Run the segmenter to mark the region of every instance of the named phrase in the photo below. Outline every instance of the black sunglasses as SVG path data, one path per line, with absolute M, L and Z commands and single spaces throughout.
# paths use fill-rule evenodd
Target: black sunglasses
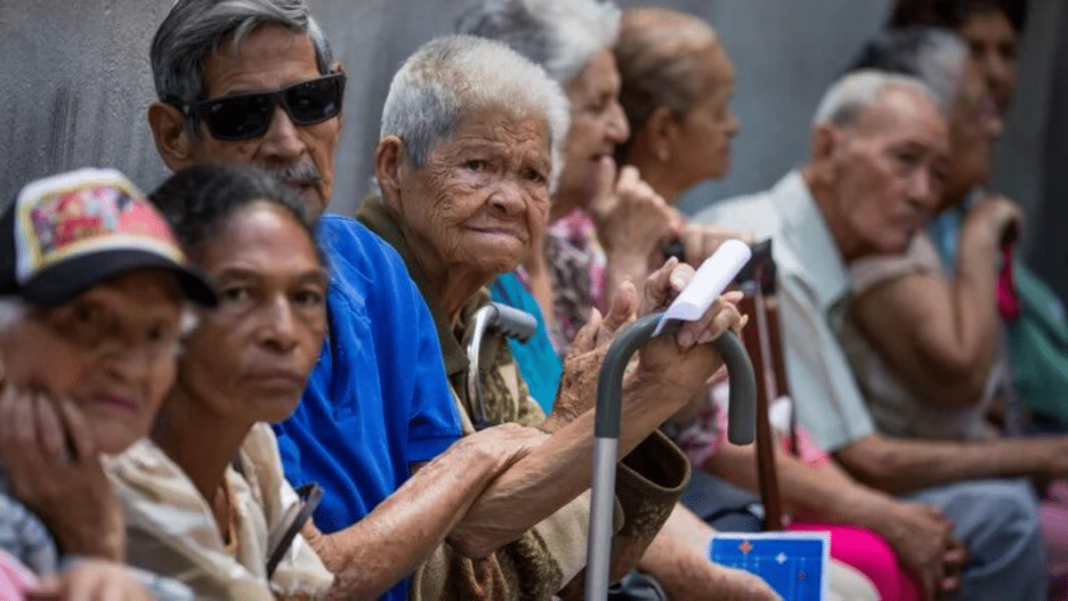
M 190 117 L 203 121 L 215 139 L 231 141 L 244 140 L 259 137 L 266 133 L 270 126 L 276 105 L 280 103 L 292 122 L 299 126 L 313 125 L 335 117 L 341 110 L 346 79 L 344 73 L 335 73 L 271 92 L 245 94 L 218 98 L 187 104 L 175 103 Z

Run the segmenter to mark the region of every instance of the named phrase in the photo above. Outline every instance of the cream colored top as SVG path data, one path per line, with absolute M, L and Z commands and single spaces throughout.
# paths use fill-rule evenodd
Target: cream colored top
M 242 473 L 230 466 L 225 475 L 231 498 L 231 544 L 224 544 L 210 506 L 183 471 L 154 443 L 146 439 L 106 462 L 107 473 L 122 504 L 128 527 L 128 563 L 178 580 L 190 586 L 200 598 L 216 600 L 262 601 L 324 599 L 334 579 L 305 539 L 298 534 L 268 583 L 266 566 L 271 548 L 293 521 L 300 499 L 283 477 L 276 439 L 268 424 L 255 425 L 239 450 Z

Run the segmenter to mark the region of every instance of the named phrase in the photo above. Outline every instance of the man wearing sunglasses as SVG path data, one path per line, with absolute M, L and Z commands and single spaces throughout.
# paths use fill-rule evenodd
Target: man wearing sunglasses
M 489 482 L 511 465 L 541 434 L 517 427 L 491 428 L 460 440 L 459 417 L 447 382 L 434 322 L 397 252 L 354 220 L 327 214 L 320 219 L 317 235 L 331 270 L 328 335 L 297 412 L 276 428 L 287 477 L 296 488 L 317 481 L 325 491 L 313 521 L 324 534 L 310 533 L 308 537 L 349 597 L 407 600 L 406 578 L 437 548 Z M 273 173 L 300 192 L 311 211 L 325 213 L 333 188 L 333 159 L 339 136 L 345 78 L 324 36 L 302 0 L 178 0 L 159 27 L 152 44 L 151 60 L 158 100 L 149 108 L 148 117 L 159 153 L 169 168 L 176 171 L 199 162 L 254 164 Z

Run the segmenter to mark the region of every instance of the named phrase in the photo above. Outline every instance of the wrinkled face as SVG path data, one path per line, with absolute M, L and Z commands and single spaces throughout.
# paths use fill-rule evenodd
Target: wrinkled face
M 340 136 L 340 115 L 318 124 L 307 126 L 296 126 L 280 105 L 275 108 L 271 126 L 264 135 L 249 140 L 231 141 L 216 140 L 204 123 L 199 126 L 199 139 L 194 142 L 194 161 L 199 162 L 253 164 L 272 172 L 298 190 L 306 204 L 317 214 L 325 210 L 332 192 L 334 152 Z M 267 25 L 255 29 L 248 35 L 235 53 L 226 44 L 205 61 L 203 71 L 209 99 L 249 93 L 274 91 L 320 77 L 312 41 L 306 34 L 295 34 L 279 26 Z
M 177 346 L 179 342 L 182 302 L 176 280 L 170 272 L 152 269 L 134 271 L 100 284 L 67 303 L 49 308 L 34 308 L 20 323 L 0 335 L 0 349 L 8 383 L 22 390 L 43 390 L 58 398 L 69 398 L 83 413 L 102 452 L 116 454 L 146 435 L 164 397 L 174 382 Z
M 394 208 L 399 213 L 411 243 L 449 267 L 471 270 L 489 279 L 514 268 L 525 258 L 533 242 L 543 235 L 550 204 L 548 184 L 551 170 L 550 126 L 542 115 L 517 115 L 509 110 L 478 110 L 461 120 L 451 137 L 436 144 L 431 151 L 425 165 L 417 168 L 405 159 L 400 170 L 400 192 Z
M 312 240 L 295 219 L 282 208 L 265 202 L 254 203 L 231 215 L 219 232 L 200 247 L 200 266 L 221 293 L 217 308 L 202 310 L 197 328 L 190 336 L 179 365 L 179 383 L 192 397 L 206 403 L 214 414 L 241 422 L 278 422 L 287 418 L 298 405 L 307 377 L 316 362 L 326 328 L 325 297 L 328 282 Z
M 672 168 L 676 169 L 681 184 L 679 188 L 684 189 L 706 179 L 725 177 L 730 168 L 731 139 L 739 131 L 739 124 L 729 104 L 734 90 L 734 71 L 731 63 L 719 44 L 712 43 L 702 49 L 696 59 L 700 67 L 704 84 L 700 95 L 690 112 L 679 122 L 681 135 L 673 140 L 670 154 Z
M 614 156 L 615 147 L 628 139 L 630 132 L 624 111 L 619 102 L 620 78 L 613 55 L 609 49 L 604 49 L 593 56 L 587 66 L 568 83 L 565 89 L 570 105 L 570 126 L 565 144 L 564 160 L 556 195 L 567 207 L 584 206 L 593 198 L 596 169 L 601 158 Z
M 971 61 L 965 65 L 960 88 L 951 111 L 949 123 L 949 135 L 950 161 L 945 184 L 945 196 L 952 200 L 960 200 L 972 188 L 987 181 L 990 175 L 992 146 L 994 141 L 1001 131 L 1002 124 L 995 100 L 989 91 L 977 66 Z
M 834 132 L 835 146 L 829 159 L 832 185 L 837 205 L 836 209 L 845 235 L 851 238 L 859 254 L 903 252 L 935 208 L 940 197 L 947 161 L 947 136 L 945 123 L 933 102 L 915 91 L 898 87 L 890 87 L 882 92 L 880 98 L 862 113 L 851 127 L 838 129 Z
M 1016 88 L 1018 73 L 1017 48 L 1018 42 L 1016 33 L 1011 23 L 1003 13 L 993 10 L 974 13 L 969 16 L 961 26 L 958 33 L 966 40 L 970 48 L 972 61 L 978 66 L 989 88 L 993 93 L 998 103 L 999 111 L 1005 111 Z

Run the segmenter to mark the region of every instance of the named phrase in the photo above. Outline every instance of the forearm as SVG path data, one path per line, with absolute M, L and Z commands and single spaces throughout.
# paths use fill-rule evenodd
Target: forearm
M 421 468 L 402 487 L 380 504 L 365 518 L 346 529 L 329 535 L 323 535 L 313 531 L 308 534 L 309 541 L 336 578 L 330 599 L 342 600 L 375 599 L 412 572 L 440 545 L 495 474 L 491 465 L 459 444 Z
M 968 377 L 974 384 L 977 380 L 979 388 L 983 385 L 996 355 L 1000 320 L 997 312 L 995 259 L 997 247 L 982 240 L 962 239 L 956 275 L 952 284 L 952 297 L 954 304 L 954 315 L 958 317 L 954 325 L 957 332 L 955 343 L 962 358 L 961 365 L 972 368 L 959 375 Z
M 836 455 L 846 470 L 860 481 L 882 491 L 897 494 L 962 480 L 1005 477 L 1017 477 L 1049 474 L 1055 458 L 1068 451 L 1063 441 L 1053 438 L 1003 439 L 987 442 L 942 442 L 896 439 L 891 439 L 879 436 L 869 436 L 839 450 Z
M 682 505 L 677 505 L 660 533 L 653 542 L 639 564 L 639 569 L 651 575 L 661 584 L 669 599 L 677 600 L 710 599 L 760 601 L 778 598 L 760 578 L 748 573 L 718 565 L 712 562 L 709 555 L 709 549 L 714 530 Z
M 888 497 L 883 493 L 872 490 L 856 482 L 831 461 L 817 466 L 805 464 L 789 454 L 776 451 L 776 470 L 783 509 L 798 518 L 836 523 L 854 524 L 871 527 L 865 518 L 868 513 L 877 509 Z M 755 445 L 738 446 L 734 445 L 725 445 L 706 462 L 705 469 L 723 479 L 758 494 L 759 486 Z
M 471 526 L 478 532 L 479 546 L 484 554 L 514 539 L 535 524 L 542 521 L 590 487 L 592 463 L 594 413 L 591 409 L 558 429 L 546 441 L 496 479 L 474 503 L 464 520 L 465 528 Z M 671 388 L 638 382 L 627 387 L 622 410 L 622 426 L 617 455 L 623 459 L 676 411 L 679 404 L 664 398 Z

